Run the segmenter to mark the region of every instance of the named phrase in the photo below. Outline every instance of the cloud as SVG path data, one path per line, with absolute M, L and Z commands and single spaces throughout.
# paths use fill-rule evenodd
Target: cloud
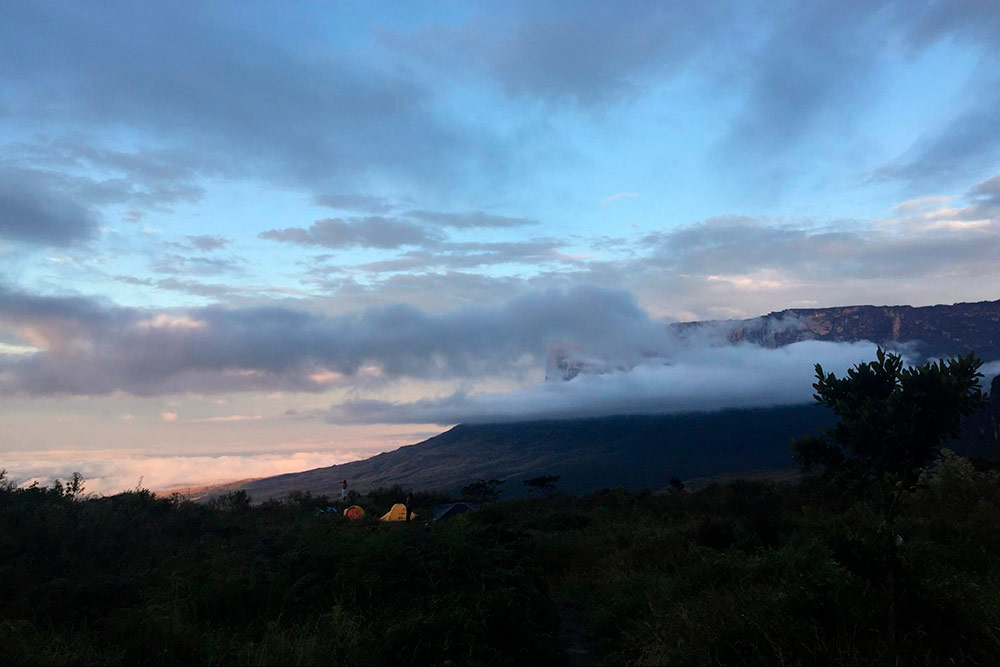
M 202 162 L 230 176 L 254 176 L 280 183 L 308 184 L 325 189 L 330 182 L 358 182 L 375 172 L 421 184 L 450 182 L 491 161 L 492 139 L 482 130 L 471 139 L 458 118 L 444 122 L 432 112 L 433 102 L 429 90 L 394 71 L 384 71 L 369 61 L 362 62 L 329 44 L 319 49 L 307 47 L 308 39 L 281 41 L 283 31 L 250 30 L 249 12 L 238 7 L 110 5 L 68 9 L 56 2 L 31 6 L 6 6 L 0 30 L 0 81 L 4 82 L 6 118 L 25 122 L 40 118 L 71 132 L 97 126 L 122 128 L 135 138 L 167 137 L 176 157 L 198 153 Z M 306 9 L 281 16 L 306 34 L 316 18 Z
M 487 74 L 511 97 L 540 99 L 552 103 L 571 103 L 588 107 L 615 103 L 641 95 L 657 78 L 679 72 L 692 57 L 713 42 L 721 27 L 712 15 L 718 10 L 704 3 L 663 3 L 623 2 L 614 4 L 569 2 L 563 3 L 532 4 L 530 12 L 517 3 L 475 14 L 465 22 L 422 26 L 413 32 L 383 31 L 383 40 L 409 57 L 416 58 L 437 68 L 446 69 L 452 77 L 463 71 L 473 76 Z
M 568 256 L 558 253 L 564 243 L 550 239 L 532 239 L 524 241 L 500 242 L 442 242 L 429 249 L 414 249 L 394 258 L 360 264 L 353 268 L 372 273 L 425 271 L 436 269 L 460 270 L 503 264 L 528 264 L 536 266 L 549 263 L 579 263 Z
M 445 243 L 443 234 L 437 228 L 446 227 L 462 229 L 483 228 L 512 228 L 537 224 L 534 220 L 489 214 L 479 211 L 464 213 L 453 213 L 413 210 L 400 217 L 373 216 L 322 219 L 308 228 L 294 227 L 266 231 L 259 234 L 259 238 L 301 245 L 313 245 L 337 249 L 352 246 L 361 247 L 391 249 L 403 246 L 429 246 L 436 252 L 450 253 L 462 251 L 458 245 Z M 488 247 L 490 243 L 481 243 L 481 247 Z M 518 244 L 507 244 L 512 248 Z
M 95 235 L 98 223 L 95 213 L 55 187 L 51 180 L 30 171 L 0 169 L 0 238 L 40 245 L 64 246 L 89 239 Z
M 33 169 L 24 171 L 50 188 L 87 206 L 100 207 L 112 204 L 122 204 L 149 210 L 163 211 L 173 204 L 197 202 L 205 196 L 205 189 L 197 182 L 202 177 L 218 175 L 222 169 L 194 152 L 149 148 L 127 152 L 89 145 L 75 140 L 47 140 L 36 143 L 10 142 L 1 147 L 0 164 L 16 170 L 31 164 Z M 128 222 L 138 222 L 145 213 L 140 210 L 131 210 L 124 216 Z
M 598 374 L 581 374 L 569 381 L 547 382 L 507 393 L 475 394 L 458 392 L 442 398 L 423 399 L 407 403 L 366 400 L 349 401 L 329 409 L 327 420 L 334 423 L 484 423 L 629 414 L 655 414 L 810 403 L 812 399 L 815 363 L 822 363 L 824 370 L 841 374 L 853 364 L 875 358 L 875 346 L 870 343 L 836 343 L 806 341 L 775 349 L 767 349 L 751 345 L 725 346 L 699 344 L 675 348 L 672 358 L 641 363 L 627 370 Z
M 718 151 L 721 162 L 742 164 L 733 155 L 751 155 L 771 165 L 779 164 L 777 157 L 795 149 L 810 138 L 810 130 L 821 125 L 826 131 L 843 133 L 851 126 L 844 123 L 845 111 L 865 101 L 878 74 L 879 54 L 885 47 L 885 34 L 891 33 L 895 11 L 891 5 L 859 2 L 818 3 L 795 6 L 768 16 L 761 47 L 749 51 L 741 62 L 733 63 L 740 80 L 730 83 L 746 86 L 744 105 L 731 121 L 730 128 Z
M 899 3 L 902 41 L 911 51 L 918 52 L 944 44 L 960 44 L 968 50 L 975 64 L 967 69 L 969 79 L 954 106 L 958 109 L 950 117 L 924 133 L 905 153 L 876 171 L 876 177 L 903 180 L 913 188 L 940 187 L 960 182 L 969 176 L 995 167 L 1000 153 L 1000 122 L 995 111 L 1000 104 L 1000 79 L 997 56 L 1000 45 L 1000 5 L 987 0 L 955 3 L 935 1 L 923 2 L 915 11 L 910 3 Z
M 736 216 L 720 217 L 668 231 L 649 233 L 642 241 L 652 250 L 647 259 L 652 264 L 691 276 L 749 275 L 763 271 L 777 271 L 798 282 L 813 282 L 847 277 L 878 279 L 913 277 L 952 271 L 1000 272 L 1000 220 L 988 218 L 977 228 L 961 224 L 984 213 L 984 202 L 965 208 L 936 210 L 920 214 L 852 224 L 822 225 L 806 220 L 770 220 Z
M 607 205 L 612 203 L 620 199 L 627 198 L 638 198 L 640 194 L 633 192 L 621 192 L 605 197 L 601 201 L 602 205 Z
M 150 268 L 156 273 L 193 275 L 198 276 L 215 275 L 227 273 L 239 273 L 243 271 L 245 262 L 238 258 L 200 257 L 191 257 L 171 254 L 163 256 L 154 262 Z
M 370 216 L 361 218 L 335 219 L 330 218 L 317 221 L 309 228 L 294 227 L 261 232 L 259 238 L 301 245 L 314 245 L 332 248 L 341 248 L 354 246 L 378 248 L 396 248 L 406 245 L 422 245 L 437 242 L 441 237 L 419 225 L 395 219 L 378 216 Z
M 31 340 L 38 353 L 6 357 L 0 363 L 0 393 L 104 395 L 118 390 L 140 395 L 158 395 L 189 391 L 212 393 L 237 390 L 280 389 L 319 391 L 327 388 L 329 372 L 352 376 L 372 366 L 387 380 L 402 378 L 472 378 L 523 374 L 525 358 L 545 359 L 548 340 L 570 338 L 605 356 L 621 348 L 632 354 L 652 353 L 668 344 L 668 332 L 663 323 L 652 321 L 627 292 L 590 287 L 522 293 L 497 306 L 470 306 L 434 315 L 406 305 L 377 306 L 349 315 L 327 316 L 279 307 L 201 308 L 165 313 L 154 310 L 116 307 L 83 298 L 38 296 L 7 290 L 0 292 L 0 324 Z
M 393 210 L 397 207 L 386 197 L 356 194 L 323 194 L 315 196 L 313 200 L 316 205 L 342 210 L 356 211 L 373 214 L 384 214 Z
M 21 484 L 36 480 L 45 485 L 57 478 L 65 480 L 75 472 L 80 472 L 84 479 L 85 493 L 110 494 L 133 489 L 139 485 L 165 495 L 175 491 L 183 493 L 191 487 L 295 472 L 344 463 L 362 458 L 365 453 L 333 448 L 327 451 L 309 451 L 262 453 L 242 455 L 160 456 L 145 452 L 129 450 L 55 450 L 5 452 L 5 465 L 12 481 Z
M 539 224 L 537 220 L 517 217 L 511 217 L 489 214 L 479 211 L 463 213 L 452 213 L 417 210 L 407 211 L 406 216 L 426 222 L 443 226 L 463 229 L 472 228 L 512 228 Z
M 246 415 L 236 414 L 234 415 L 220 416 L 191 420 L 195 422 L 218 423 L 225 423 L 251 421 L 259 421 L 263 419 L 262 415 Z
M 187 236 L 188 240 L 192 246 L 200 250 L 207 251 L 212 251 L 222 249 L 232 241 L 221 236 L 207 235 L 199 235 L 197 236 Z
M 933 130 L 919 140 L 902 156 L 875 171 L 876 177 L 884 179 L 898 179 L 908 182 L 912 188 L 920 188 L 949 186 L 961 181 L 970 173 L 975 174 L 994 167 L 1000 155 L 1000 119 L 995 111 L 1000 104 L 1000 76 L 995 75 L 977 84 L 980 88 L 971 98 L 964 111 Z M 991 67 L 999 66 L 994 62 Z

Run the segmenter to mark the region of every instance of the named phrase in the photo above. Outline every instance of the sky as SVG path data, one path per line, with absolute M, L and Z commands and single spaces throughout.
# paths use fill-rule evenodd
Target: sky
M 82 472 L 97 493 L 141 486 L 162 489 L 300 470 L 352 460 L 418 441 L 458 422 L 764 405 L 809 400 L 813 362 L 841 370 L 872 355 L 873 345 L 801 344 L 780 350 L 720 349 L 710 340 L 676 341 L 669 322 L 748 317 L 792 307 L 952 303 L 1000 297 L 1000 2 L 857 2 L 839 2 L 111 3 L 0 3 L 0 466 L 20 482 Z M 546 383 L 546 356 L 553 341 L 564 341 L 615 371 Z

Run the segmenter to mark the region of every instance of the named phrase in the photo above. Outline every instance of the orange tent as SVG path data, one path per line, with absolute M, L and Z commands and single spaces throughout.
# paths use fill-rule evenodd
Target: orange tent
M 353 506 L 346 508 L 343 513 L 345 517 L 349 520 L 354 520 L 361 519 L 365 513 L 363 509 L 360 506 L 354 505 Z

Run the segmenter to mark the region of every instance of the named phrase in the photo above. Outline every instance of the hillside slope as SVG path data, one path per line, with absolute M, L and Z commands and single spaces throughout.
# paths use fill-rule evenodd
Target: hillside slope
M 282 496 L 295 489 L 339 498 L 340 482 L 347 478 L 351 487 L 359 490 L 395 484 L 414 489 L 452 491 L 478 478 L 503 478 L 508 496 L 523 492 L 522 480 L 541 475 L 561 475 L 560 488 L 576 493 L 621 486 L 631 490 L 665 488 L 671 476 L 689 478 L 788 469 L 794 466 L 789 451 L 789 438 L 817 432 L 832 421 L 827 411 L 812 405 L 664 416 L 628 416 L 509 424 L 459 425 L 426 441 L 351 463 L 205 489 L 201 496 L 215 495 L 226 489 L 246 488 L 256 501 Z

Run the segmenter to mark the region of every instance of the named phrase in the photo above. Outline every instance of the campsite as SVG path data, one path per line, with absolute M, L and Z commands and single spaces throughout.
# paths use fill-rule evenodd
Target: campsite
M 880 632 L 886 613 L 886 586 L 871 563 L 872 522 L 819 489 L 804 485 L 741 481 L 635 494 L 613 489 L 578 497 L 561 494 L 492 502 L 480 507 L 433 494 L 413 493 L 414 521 L 381 521 L 406 494 L 402 488 L 375 489 L 354 499 L 365 515 L 348 521 L 330 499 L 303 494 L 259 504 L 240 491 L 203 504 L 136 491 L 98 498 L 54 488 L 0 490 L 0 640 L 4 662 L 18 664 L 784 664 L 993 663 L 1000 659 L 1000 611 L 994 593 L 1000 584 L 1000 480 L 996 472 L 954 456 L 941 461 L 925 485 L 908 500 L 898 528 L 906 536 L 895 647 Z M 435 504 L 442 513 L 465 508 L 435 522 Z

